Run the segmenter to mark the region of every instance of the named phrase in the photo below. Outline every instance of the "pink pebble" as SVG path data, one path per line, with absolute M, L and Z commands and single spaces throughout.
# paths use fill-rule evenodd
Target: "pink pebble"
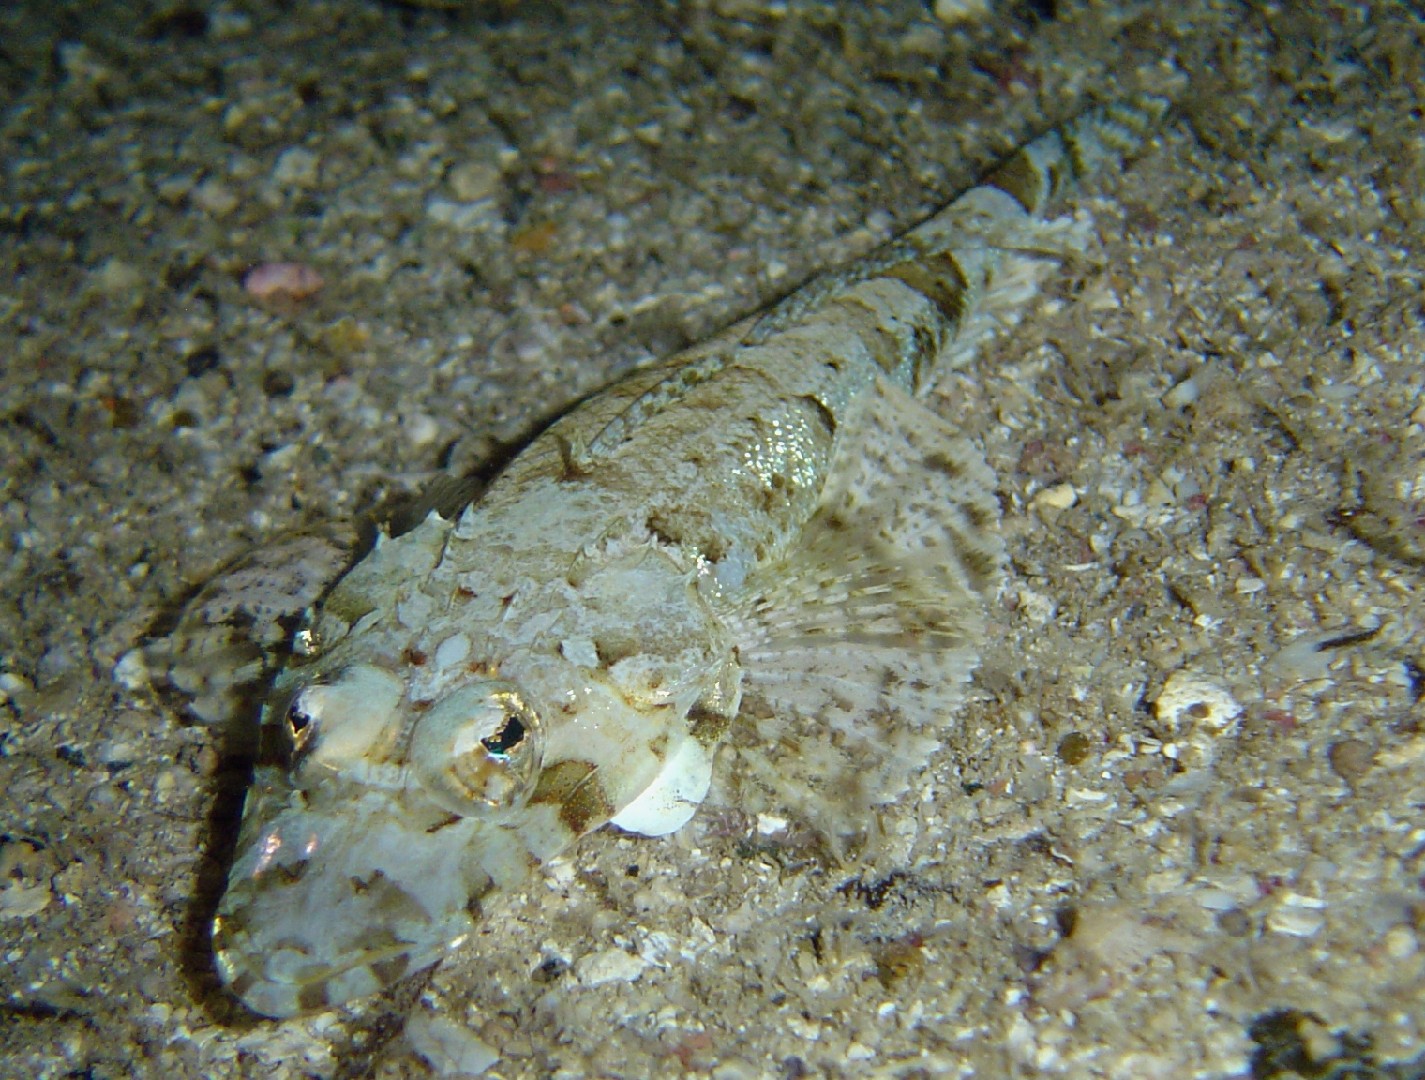
M 325 285 L 322 277 L 312 268 L 304 264 L 292 262 L 272 262 L 257 265 L 246 274 L 243 280 L 243 287 L 251 295 L 261 300 L 303 300 L 317 293 Z

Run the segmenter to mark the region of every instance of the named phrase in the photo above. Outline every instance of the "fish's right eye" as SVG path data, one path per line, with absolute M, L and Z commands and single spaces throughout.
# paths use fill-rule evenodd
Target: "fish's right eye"
M 300 760 L 308 755 L 316 743 L 321 725 L 320 710 L 312 695 L 315 689 L 320 695 L 319 682 L 303 682 L 270 699 L 264 713 L 258 755 L 260 763 L 284 769 L 293 768 Z
M 382 760 L 398 742 L 402 729 L 402 702 L 405 692 L 405 683 L 391 672 L 372 665 L 353 665 L 290 684 L 285 695 L 274 696 L 264 717 L 265 759 L 297 772 L 308 769 L 364 769 Z
M 303 687 L 292 697 L 285 710 L 285 722 L 286 732 L 293 752 L 300 754 L 310 745 L 317 732 L 316 717 L 310 709 L 306 699 L 307 688 Z

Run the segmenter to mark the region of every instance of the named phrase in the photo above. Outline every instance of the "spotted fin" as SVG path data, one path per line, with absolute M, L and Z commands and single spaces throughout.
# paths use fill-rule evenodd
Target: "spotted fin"
M 293 533 L 256 548 L 215 575 L 189 602 L 171 633 L 147 643 L 144 649 L 145 664 L 161 685 L 186 697 L 188 714 L 203 723 L 218 724 L 250 713 L 276 668 L 286 659 L 295 624 L 352 562 L 356 537 L 335 527 L 325 532 Z
M 796 552 L 753 590 L 751 605 L 741 614 L 743 683 L 740 762 L 768 793 L 768 806 L 791 810 L 833 841 L 864 830 L 868 808 L 896 799 L 933 752 L 977 661 L 983 630 L 982 603 L 999 578 L 1003 544 L 993 530 L 998 514 L 992 475 L 976 451 L 924 405 L 896 388 L 881 384 L 843 435 L 823 499 Z

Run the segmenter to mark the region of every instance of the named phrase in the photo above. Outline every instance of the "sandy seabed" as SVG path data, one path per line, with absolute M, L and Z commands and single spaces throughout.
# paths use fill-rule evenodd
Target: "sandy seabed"
M 1425 605 L 1425 291 L 1425 18 L 1418 4 L 1017 3 L 951 25 L 921 2 L 472 3 L 442 11 L 351 1 L 15 4 L 0 10 L 0 448 L 4 481 L 0 662 L 0 1073 L 19 1076 L 505 1076 L 1269 1077 L 1425 1074 Z M 223 563 L 287 530 L 341 520 L 430 479 L 496 461 L 558 410 L 640 362 L 696 340 L 917 221 L 1026 137 L 1088 103 L 1170 83 L 1188 76 L 1177 110 L 1146 152 L 1078 197 L 1100 241 L 1054 279 L 1024 320 L 938 388 L 931 405 L 981 445 L 998 476 L 1011 565 L 974 690 L 914 797 L 886 809 L 862 858 L 845 864 L 745 813 L 725 783 L 689 827 L 664 841 L 600 832 L 530 888 L 490 906 L 485 933 L 404 994 L 312 1019 L 275 1023 L 242 1014 L 214 984 L 201 930 L 221 869 L 222 739 L 118 665 Z M 303 300 L 259 300 L 242 286 L 249 268 L 283 260 L 315 268 L 325 284 Z

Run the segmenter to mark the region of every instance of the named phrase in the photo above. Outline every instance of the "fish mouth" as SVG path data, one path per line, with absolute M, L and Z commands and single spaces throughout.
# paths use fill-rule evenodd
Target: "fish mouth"
M 276 1019 L 307 1016 L 381 994 L 436 964 L 450 950 L 459 947 L 483 920 L 485 899 L 496 887 L 496 872 L 504 882 L 522 881 L 533 863 L 518 834 L 475 819 L 452 819 L 431 830 L 420 817 L 413 823 L 382 807 L 379 814 L 358 802 L 349 812 L 289 812 L 250 832 L 230 870 L 228 884 L 211 924 L 211 945 L 218 976 L 235 999 L 255 1014 Z
M 219 974 L 229 991 L 250 1010 L 267 1017 L 285 1019 L 335 1008 L 355 999 L 376 994 L 404 978 L 434 964 L 445 951 L 460 939 L 431 949 L 414 942 L 398 942 L 355 950 L 350 956 L 334 962 L 313 960 L 310 949 L 295 942 L 263 944 L 249 940 L 246 934 L 230 933 L 221 916 L 214 923 L 214 953 Z
M 352 799 L 336 810 L 290 807 L 250 830 L 229 873 L 228 886 L 213 921 L 212 944 L 219 976 L 239 1000 L 257 1014 L 277 1018 L 311 1014 L 380 992 L 428 966 L 469 935 L 481 916 L 480 901 L 494 885 L 485 867 L 495 853 L 502 867 L 522 850 L 478 820 L 460 819 L 431 832 L 424 817 L 405 814 L 407 808 L 379 792 Z

